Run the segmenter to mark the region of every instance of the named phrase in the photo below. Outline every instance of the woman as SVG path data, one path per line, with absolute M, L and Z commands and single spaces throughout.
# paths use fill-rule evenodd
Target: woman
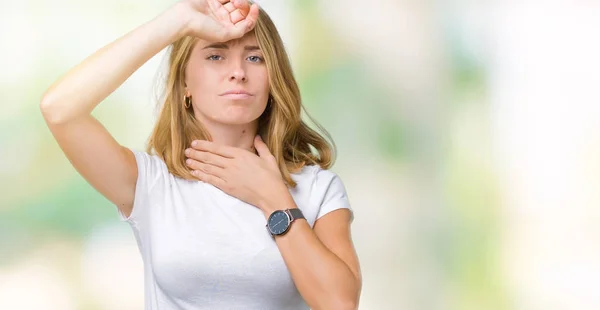
M 146 309 L 332 309 L 357 309 L 361 286 L 360 268 L 350 235 L 352 213 L 343 184 L 337 175 L 328 170 L 332 163 L 331 145 L 302 121 L 300 95 L 279 34 L 265 12 L 246 0 L 182 0 L 148 22 L 96 52 L 51 86 L 42 97 L 41 110 L 54 137 L 74 167 L 98 191 L 117 206 L 121 218 L 131 225 L 144 261 Z M 169 45 L 170 57 L 165 99 L 146 152 L 135 151 L 118 144 L 100 123 L 90 115 L 91 111 L 147 60 Z

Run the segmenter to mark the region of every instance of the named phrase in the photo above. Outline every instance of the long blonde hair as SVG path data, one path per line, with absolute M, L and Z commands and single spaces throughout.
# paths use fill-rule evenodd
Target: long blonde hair
M 284 181 L 292 188 L 297 185 L 289 175 L 298 171 L 305 165 L 318 165 L 327 170 L 334 164 L 336 147 L 329 133 L 308 114 L 302 105 L 299 88 L 293 74 L 290 62 L 279 34 L 273 22 L 264 10 L 260 9 L 259 16 L 254 31 L 260 48 L 263 53 L 268 72 L 270 90 L 269 99 L 270 103 L 259 119 L 258 132 L 276 159 Z M 193 110 L 184 108 L 184 98 L 185 86 L 184 77 L 185 69 L 189 61 L 191 52 L 197 38 L 187 36 L 177 40 L 169 47 L 170 51 L 164 98 L 157 122 L 148 141 L 147 152 L 157 154 L 166 164 L 170 173 L 178 177 L 190 180 L 196 179 L 186 165 L 184 150 L 191 145 L 192 140 L 211 140 L 210 135 L 201 123 L 195 119 Z M 311 128 L 300 118 L 303 109 L 305 114 L 327 138 L 327 139 Z M 318 155 L 313 153 L 311 146 L 315 149 Z

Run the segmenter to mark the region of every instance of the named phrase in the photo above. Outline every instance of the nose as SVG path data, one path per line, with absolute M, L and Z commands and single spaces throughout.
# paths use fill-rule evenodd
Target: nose
M 247 78 L 245 70 L 243 67 L 242 62 L 238 61 L 234 61 L 233 67 L 232 67 L 229 79 L 230 81 L 234 81 L 236 80 L 240 82 L 246 82 Z

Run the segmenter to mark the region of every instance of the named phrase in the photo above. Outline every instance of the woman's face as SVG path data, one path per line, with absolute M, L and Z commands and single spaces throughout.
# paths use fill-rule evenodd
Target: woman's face
M 240 39 L 221 43 L 198 40 L 193 49 L 185 74 L 186 94 L 191 95 L 196 119 L 202 122 L 206 122 L 237 125 L 250 123 L 256 120 L 264 112 L 268 99 L 269 91 L 268 74 L 263 55 L 259 48 L 254 32 L 250 32 Z

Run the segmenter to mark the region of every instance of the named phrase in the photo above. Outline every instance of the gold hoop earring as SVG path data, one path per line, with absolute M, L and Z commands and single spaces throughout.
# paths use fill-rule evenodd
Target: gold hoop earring
M 192 102 L 191 97 L 185 96 L 184 97 L 184 106 L 187 110 L 188 109 L 191 107 Z

